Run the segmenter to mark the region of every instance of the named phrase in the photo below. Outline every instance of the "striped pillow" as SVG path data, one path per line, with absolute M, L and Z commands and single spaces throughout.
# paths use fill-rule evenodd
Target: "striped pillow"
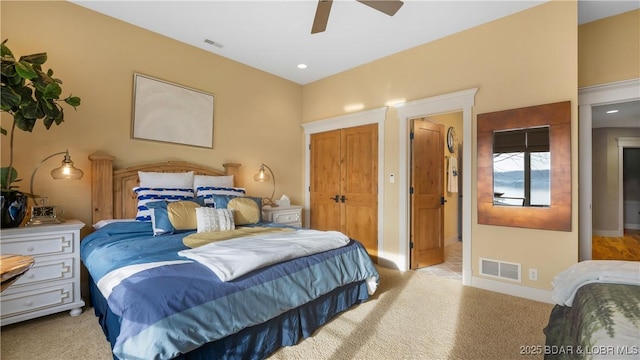
M 138 187 L 134 187 L 133 190 L 136 193 L 138 202 L 136 220 L 139 221 L 151 221 L 151 210 L 145 205 L 149 202 L 163 200 L 169 201 L 192 200 L 194 199 L 194 192 L 192 188 L 158 188 Z
M 234 217 L 233 210 L 227 209 L 218 209 L 206 207 L 196 208 L 197 228 L 198 233 L 204 232 L 225 231 L 235 229 Z
M 207 206 L 214 207 L 214 195 L 222 195 L 245 196 L 246 192 L 244 188 L 226 187 L 213 187 L 207 186 L 205 187 L 197 187 L 196 191 L 196 195 L 200 202 Z

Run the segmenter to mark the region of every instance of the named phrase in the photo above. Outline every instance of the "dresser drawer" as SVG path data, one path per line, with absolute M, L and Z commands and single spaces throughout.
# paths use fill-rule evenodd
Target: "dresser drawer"
M 28 236 L 4 239 L 0 245 L 1 252 L 4 254 L 16 254 L 34 256 L 39 256 L 65 254 L 69 254 L 74 253 L 73 242 L 73 233 L 54 233 L 50 234 Z
M 19 291 L 19 286 L 24 285 L 28 285 L 36 283 L 69 279 L 74 277 L 74 259 L 70 258 L 50 261 L 43 261 L 41 258 L 36 260 L 33 266 L 9 288 L 5 291 L 7 293 Z
M 68 283 L 55 286 L 42 288 L 35 290 L 14 293 L 5 295 L 3 293 L 0 309 L 3 318 L 15 315 L 58 306 L 73 302 L 74 297 L 73 290 L 73 283 Z
M 294 212 L 285 212 L 277 213 L 273 214 L 273 217 L 272 222 L 277 223 L 281 223 L 285 224 L 287 223 L 298 222 L 302 219 L 300 219 L 300 214 L 299 210 Z

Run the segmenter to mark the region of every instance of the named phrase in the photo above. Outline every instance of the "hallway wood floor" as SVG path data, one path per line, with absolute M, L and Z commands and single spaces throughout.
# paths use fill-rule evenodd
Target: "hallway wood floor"
M 626 228 L 623 237 L 611 237 L 593 236 L 592 247 L 592 258 L 595 260 L 623 260 L 640 261 L 640 230 L 628 230 Z

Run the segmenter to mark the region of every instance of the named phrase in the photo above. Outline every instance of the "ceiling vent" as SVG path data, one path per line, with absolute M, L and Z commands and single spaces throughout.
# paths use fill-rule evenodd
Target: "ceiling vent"
M 480 274 L 485 276 L 494 277 L 507 280 L 521 282 L 521 264 L 505 262 L 501 261 L 482 258 L 480 258 Z

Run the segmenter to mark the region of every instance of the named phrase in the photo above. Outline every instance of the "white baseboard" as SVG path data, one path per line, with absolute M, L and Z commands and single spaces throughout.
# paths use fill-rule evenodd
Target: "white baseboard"
M 544 290 L 522 286 L 523 285 L 512 284 L 474 276 L 470 285 L 471 286 L 487 290 L 524 298 L 537 301 L 553 304 L 552 293 L 550 290 Z
M 629 229 L 640 230 L 640 224 L 625 223 L 624 226 L 625 229 Z
M 596 236 L 611 237 L 619 237 L 623 235 L 620 231 L 616 230 L 602 230 L 594 229 L 592 233 L 592 234 Z

